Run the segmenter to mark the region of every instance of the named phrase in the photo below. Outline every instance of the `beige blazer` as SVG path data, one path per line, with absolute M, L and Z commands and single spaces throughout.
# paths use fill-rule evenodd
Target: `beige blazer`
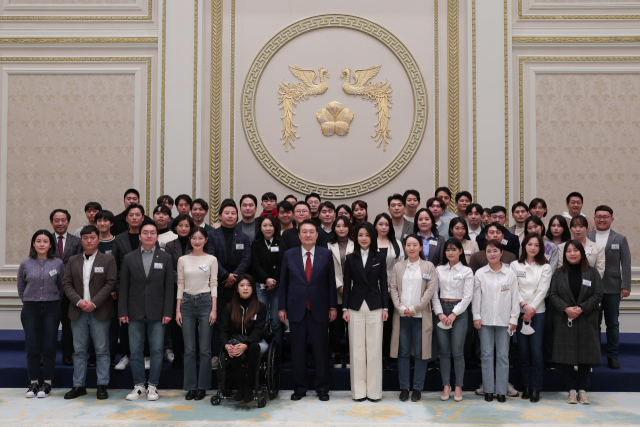
M 340 256 L 339 247 L 339 243 L 329 243 L 328 248 L 332 251 L 335 272 L 336 284 L 336 288 L 338 289 L 343 286 L 343 275 Z M 353 253 L 354 247 L 354 242 L 350 239 L 348 240 L 346 251 L 346 255 Z M 337 303 L 342 305 L 342 295 L 337 291 Z
M 422 287 L 421 285 L 422 296 L 419 304 L 414 306 L 414 310 L 422 312 L 422 359 L 426 360 L 432 357 L 431 345 L 433 326 L 431 310 L 431 299 L 435 290 L 437 281 L 437 274 L 435 266 L 430 261 L 420 260 L 420 267 L 423 275 L 429 275 L 430 280 L 422 280 Z M 399 349 L 400 319 L 399 311 L 401 306 L 400 298 L 402 291 L 402 280 L 409 261 L 405 260 L 395 264 L 392 270 L 391 278 L 389 283 L 392 301 L 395 307 L 393 319 L 390 354 L 391 357 L 397 358 Z
M 605 247 L 592 241 L 587 238 L 586 243 L 584 249 L 587 254 L 587 258 L 590 266 L 596 268 L 602 278 L 604 274 L 606 261 L 605 251 Z M 558 268 L 562 267 L 563 263 L 564 254 L 564 250 L 566 243 L 558 245 Z M 589 255 L 589 251 L 591 252 Z
M 471 257 L 474 253 L 479 252 L 479 248 L 477 242 L 470 240 L 466 240 L 466 238 L 462 244 L 463 249 L 465 252 L 465 256 L 467 264 L 468 265 L 470 261 Z

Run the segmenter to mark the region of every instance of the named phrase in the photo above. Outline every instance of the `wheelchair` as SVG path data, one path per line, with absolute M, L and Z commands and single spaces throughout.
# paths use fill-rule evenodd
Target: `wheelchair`
M 281 360 L 281 349 L 271 333 L 265 339 L 268 344 L 268 348 L 260 357 L 257 369 L 256 381 L 254 387 L 254 401 L 256 401 L 258 408 L 262 408 L 266 406 L 267 397 L 271 400 L 277 398 L 280 388 Z M 219 358 L 219 365 L 217 371 L 218 391 L 211 398 L 211 405 L 220 405 L 223 399 L 232 397 L 233 391 L 233 384 L 235 377 L 230 370 L 229 356 L 223 348 L 220 353 Z M 246 364 L 242 365 L 246 368 Z

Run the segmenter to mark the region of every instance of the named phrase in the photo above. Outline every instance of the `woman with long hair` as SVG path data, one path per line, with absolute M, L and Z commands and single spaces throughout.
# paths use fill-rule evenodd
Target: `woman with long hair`
M 465 219 L 461 218 L 453 218 L 449 224 L 449 236 L 456 238 L 462 244 L 467 266 L 470 259 L 473 254 L 479 251 L 479 248 L 476 242 L 470 239 L 468 231 L 468 225 Z M 445 263 L 447 262 L 444 258 L 441 262 Z
M 568 223 L 565 218 L 561 215 L 554 215 L 549 222 L 549 226 L 546 232 L 545 237 L 554 244 L 559 245 L 571 239 L 571 234 Z
M 544 244 L 543 249 L 544 247 L 543 253 L 549 264 L 553 273 L 557 267 L 558 263 L 558 249 L 557 245 L 545 237 L 545 231 L 546 229 L 542 220 L 536 216 L 532 215 L 526 219 L 524 224 L 525 230 L 525 236 L 529 234 L 538 234 L 543 238 Z M 521 246 L 521 254 L 523 251 L 523 243 Z

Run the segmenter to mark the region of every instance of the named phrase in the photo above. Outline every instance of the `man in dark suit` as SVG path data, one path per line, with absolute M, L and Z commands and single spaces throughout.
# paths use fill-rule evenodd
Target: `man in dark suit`
M 70 258 L 75 255 L 83 253 L 83 249 L 79 238 L 67 232 L 71 216 L 68 211 L 61 209 L 55 209 L 50 215 L 50 221 L 54 231 L 53 238 L 54 236 L 55 257 L 61 259 L 66 267 Z M 70 321 L 68 315 L 70 302 L 65 293 L 61 299 L 61 314 L 60 319 L 62 327 L 61 347 L 63 358 L 63 365 L 72 367 L 73 363 L 72 355 L 74 350 L 73 345 L 73 340 Z
M 74 359 L 73 389 L 65 394 L 65 399 L 74 399 L 80 396 L 86 395 L 85 383 L 87 366 L 86 353 L 89 337 L 93 341 L 96 353 L 97 392 L 95 396 L 99 399 L 108 399 L 107 388 L 110 378 L 109 327 L 114 310 L 110 300 L 117 276 L 117 268 L 114 258 L 110 255 L 100 253 L 97 249 L 100 241 L 98 229 L 94 226 L 86 226 L 81 232 L 81 238 L 84 254 L 73 255 L 69 260 L 63 281 L 63 288 L 70 301 L 68 313 L 73 333 Z
M 518 236 L 510 232 L 504 227 L 507 219 L 507 210 L 502 206 L 493 206 L 491 209 L 491 218 L 492 222 L 496 222 L 503 228 L 504 240 L 502 243 L 506 251 L 511 252 L 517 260 L 520 255 L 520 241 Z M 485 232 L 475 238 L 480 250 L 484 250 L 486 244 L 488 240 Z
M 127 208 L 132 204 L 140 204 L 140 196 L 139 192 L 135 189 L 129 189 L 125 191 L 124 198 L 124 206 L 125 210 L 119 214 L 114 217 L 114 222 L 111 228 L 111 235 L 116 236 L 127 231 L 129 227 L 127 219 Z M 147 216 L 144 216 L 143 223 L 150 223 L 154 221 Z
M 299 201 L 294 205 L 294 218 L 295 222 L 293 227 L 285 231 L 282 235 L 280 243 L 280 258 L 283 259 L 284 255 L 287 250 L 301 246 L 297 224 L 301 224 L 305 219 L 311 219 L 311 208 L 307 202 Z M 328 248 L 328 243 L 324 234 L 325 233 L 319 233 L 317 238 L 316 245 L 324 248 Z
M 292 400 L 299 400 L 307 394 L 307 355 L 306 348 L 307 338 L 310 337 L 314 355 L 316 376 L 314 386 L 320 400 L 329 401 L 330 373 L 328 339 L 328 324 L 337 317 L 337 301 L 334 265 L 331 250 L 315 245 L 319 234 L 313 220 L 307 219 L 298 224 L 301 248 L 292 248 L 285 253 L 282 264 L 279 288 L 279 319 L 284 323 L 288 318 L 290 327 L 294 393 L 290 396 Z
M 628 242 L 625 236 L 614 231 L 610 227 L 614 220 L 613 211 L 609 206 L 601 205 L 595 209 L 595 221 L 596 231 L 587 234 L 588 239 L 605 247 L 605 271 L 602 278 L 604 291 L 599 313 L 598 325 L 601 325 L 603 314 L 605 319 L 607 340 L 607 350 L 608 366 L 612 369 L 620 369 L 620 364 L 618 360 L 619 330 L 619 308 L 621 299 L 629 296 L 631 291 L 631 256 Z
M 141 246 L 139 250 L 134 250 L 125 256 L 120 271 L 120 286 L 118 311 L 121 323 L 129 323 L 129 338 L 131 349 L 131 365 L 135 389 L 127 396 L 127 400 L 136 400 L 146 392 L 148 400 L 158 400 L 157 386 L 159 382 L 163 359 L 164 325 L 170 322 L 173 315 L 174 281 L 173 257 L 161 250 L 157 243 L 158 231 L 156 224 L 146 224 L 141 227 L 140 238 Z M 148 335 L 151 360 L 148 391 L 145 387 L 146 378 L 143 352 L 145 331 Z
M 233 199 L 225 199 L 222 203 L 218 213 L 222 226 L 208 232 L 208 253 L 216 257 L 218 262 L 218 284 L 217 307 L 218 313 L 223 313 L 226 305 L 233 298 L 233 286 L 236 282 L 239 275 L 247 273 L 250 267 L 251 255 L 250 247 L 251 243 L 249 237 L 237 228 L 238 208 Z M 218 318 L 215 323 L 212 334 L 212 354 L 219 354 L 221 346 L 219 332 L 222 320 Z M 212 360 L 212 368 L 217 370 L 218 357 L 214 356 Z

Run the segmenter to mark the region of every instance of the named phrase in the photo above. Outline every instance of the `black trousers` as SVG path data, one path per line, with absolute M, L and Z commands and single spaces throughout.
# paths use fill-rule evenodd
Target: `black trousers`
M 239 374 L 242 372 L 242 363 L 247 362 L 247 375 L 246 384 L 251 387 L 256 387 L 255 383 L 258 365 L 260 361 L 260 347 L 259 343 L 252 343 L 244 353 L 239 357 L 230 357 L 228 360 L 230 361 L 231 369 L 236 376 L 238 389 L 244 386 L 242 382 L 243 376 Z
M 329 346 L 331 354 L 341 354 L 341 341 L 345 334 L 345 323 L 342 317 L 342 305 L 338 303 L 337 308 L 338 315 L 335 320 L 329 323 Z
M 575 391 L 584 390 L 588 390 L 590 383 L 590 376 L 592 365 L 582 364 L 578 364 L 578 371 L 574 371 L 574 365 L 561 364 L 561 367 L 567 388 L 567 391 L 572 390 L 577 390 Z
M 70 301 L 64 293 L 60 301 L 61 312 L 60 315 L 60 322 L 62 326 L 61 343 L 61 348 L 63 357 L 71 357 L 74 352 L 73 339 L 70 320 L 68 317 Z
M 330 388 L 330 363 L 328 339 L 328 331 L 329 323 L 327 314 L 324 321 L 317 322 L 312 315 L 311 310 L 307 309 L 304 316 L 300 322 L 293 322 L 290 320 L 290 330 L 293 379 L 293 390 L 300 393 L 306 392 L 308 388 L 307 371 L 307 339 L 310 338 L 315 362 L 315 376 L 314 387 L 317 392 L 323 391 L 328 392 Z
M 388 309 L 388 320 L 383 323 L 383 333 L 382 354 L 383 358 L 390 357 L 391 338 L 393 327 L 393 317 L 395 310 L 392 300 L 389 300 Z

